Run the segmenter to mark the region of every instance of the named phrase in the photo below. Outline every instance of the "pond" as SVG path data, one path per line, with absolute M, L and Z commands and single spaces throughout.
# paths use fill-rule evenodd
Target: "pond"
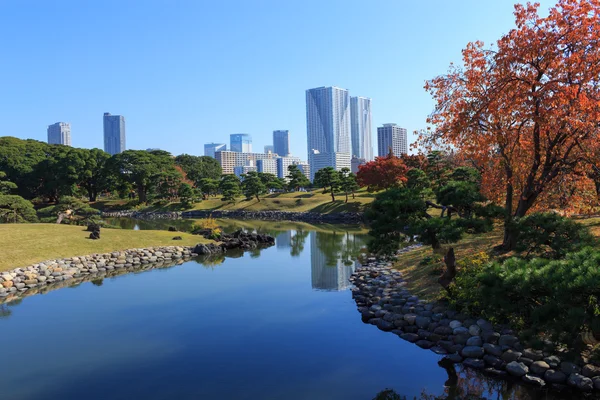
M 276 235 L 276 245 L 262 250 L 215 260 L 196 259 L 175 267 L 119 276 L 33 296 L 0 307 L 3 369 L 0 375 L 0 399 L 362 399 L 372 399 L 387 387 L 411 399 L 435 395 L 458 400 L 468 393 L 492 399 L 559 399 L 544 392 L 535 392 L 523 385 L 491 379 L 473 372 L 438 365 L 441 357 L 362 322 L 350 293 L 348 279 L 354 270 L 357 258 L 366 241 L 365 231 L 358 227 L 311 226 L 299 223 L 275 223 L 244 221 L 226 221 L 226 229 L 256 229 Z

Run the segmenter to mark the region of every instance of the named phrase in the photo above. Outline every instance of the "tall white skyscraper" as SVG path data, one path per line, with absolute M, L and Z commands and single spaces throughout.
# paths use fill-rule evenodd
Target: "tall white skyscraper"
M 252 139 L 251 135 L 247 134 L 240 133 L 238 134 L 230 134 L 230 151 L 236 152 L 247 153 L 252 153 Z
M 273 133 L 273 143 L 274 153 L 275 153 L 282 157 L 286 157 L 290 155 L 289 130 L 274 130 Z
M 321 87 L 312 89 L 306 91 L 307 136 L 308 154 L 312 180 L 317 169 L 312 159 L 314 154 L 328 154 L 337 153 L 348 154 L 348 162 L 351 154 L 350 98 L 347 90 L 335 87 Z
M 125 121 L 124 117 L 119 115 L 112 115 L 109 113 L 104 113 L 103 119 L 104 139 L 104 151 L 112 155 L 120 153 L 126 150 L 126 144 Z
M 218 143 L 209 143 L 204 145 L 204 155 L 210 157 L 215 158 L 215 153 L 219 151 L 224 151 L 228 150 L 226 144 Z
M 373 160 L 372 137 L 372 126 L 371 99 L 363 97 L 350 97 L 351 113 L 351 131 L 352 155 L 361 159 L 365 159 L 367 162 Z
M 398 126 L 396 123 L 389 123 L 377 128 L 378 142 L 378 155 L 382 157 L 387 155 L 391 149 L 394 155 L 399 157 L 400 155 L 408 153 L 407 138 L 407 130 Z
M 48 140 L 48 144 L 60 144 L 64 145 L 71 146 L 71 128 L 69 123 L 61 122 L 56 123 L 48 126 L 47 131 Z

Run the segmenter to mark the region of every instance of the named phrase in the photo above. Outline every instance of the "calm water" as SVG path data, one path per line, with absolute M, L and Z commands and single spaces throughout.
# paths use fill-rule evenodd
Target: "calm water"
M 358 399 L 372 399 L 386 387 L 411 398 L 425 393 L 431 395 L 475 393 L 491 399 L 550 399 L 544 392 L 530 394 L 524 386 L 484 379 L 478 375 L 439 366 L 439 356 L 361 322 L 347 282 L 365 238 L 358 227 L 342 227 L 337 231 L 315 231 L 305 224 L 274 224 L 229 221 L 228 229 L 253 226 L 276 235 L 276 246 L 235 257 L 209 261 L 191 261 L 173 268 L 120 276 L 25 298 L 20 303 L 1 307 L 0 330 L 3 367 L 0 376 L 0 399 Z

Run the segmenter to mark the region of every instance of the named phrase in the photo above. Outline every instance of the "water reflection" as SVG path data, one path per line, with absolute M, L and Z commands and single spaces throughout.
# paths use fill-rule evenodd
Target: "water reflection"
M 347 289 L 350 285 L 350 277 L 355 270 L 356 264 L 356 260 L 360 247 L 357 248 L 357 240 L 355 236 L 348 233 L 343 234 L 336 232 L 331 233 L 311 232 L 311 276 L 312 288 L 317 290 L 334 291 L 339 291 Z

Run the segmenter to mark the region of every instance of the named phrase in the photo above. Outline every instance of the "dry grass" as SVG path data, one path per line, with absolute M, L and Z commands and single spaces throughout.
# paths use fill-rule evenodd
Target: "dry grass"
M 85 231 L 85 227 L 77 226 L 50 224 L 0 224 L 0 271 L 24 266 L 44 260 L 109 252 L 137 248 L 168 245 L 191 245 L 208 241 L 202 237 L 180 232 L 156 231 L 149 230 L 141 231 L 113 229 L 102 229 L 100 241 L 88 239 L 89 233 Z M 171 239 L 175 236 L 181 236 L 183 240 L 175 241 Z

